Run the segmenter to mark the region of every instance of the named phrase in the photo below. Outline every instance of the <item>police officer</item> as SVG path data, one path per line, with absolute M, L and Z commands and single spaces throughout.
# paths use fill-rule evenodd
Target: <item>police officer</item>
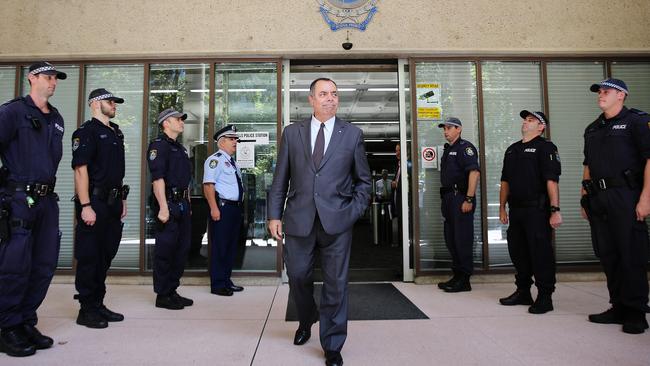
M 127 213 L 126 200 L 128 193 L 128 186 L 123 186 L 125 166 L 124 136 L 118 125 L 110 121 L 116 114 L 116 104 L 124 103 L 124 99 L 115 96 L 105 89 L 94 89 L 89 95 L 88 103 L 91 110 L 92 118 L 84 123 L 72 134 L 72 166 L 74 170 L 76 222 L 75 239 L 75 257 L 77 261 L 75 285 L 79 294 L 74 296 L 80 301 L 80 309 L 76 323 L 92 328 L 107 328 L 108 322 L 123 321 L 123 315 L 109 310 L 103 303 L 106 291 L 105 281 L 107 272 L 116 253 L 121 239 L 123 224 L 121 220 Z
M 623 333 L 642 334 L 648 326 L 645 314 L 648 309 L 648 280 L 647 275 L 648 249 L 648 229 L 644 220 L 650 212 L 650 116 L 644 112 L 627 108 L 623 105 L 629 93 L 626 83 L 617 79 L 607 79 L 591 86 L 590 90 L 598 94 L 598 104 L 603 113 L 585 129 L 584 163 L 582 201 L 591 226 L 593 247 L 603 266 L 612 307 L 603 313 L 589 315 L 588 320 L 595 323 L 622 324 Z
M 179 286 L 189 248 L 191 236 L 191 228 L 189 190 L 189 185 L 191 177 L 191 163 L 186 149 L 177 139 L 184 129 L 184 122 L 188 115 L 170 108 L 162 111 L 158 116 L 157 122 L 162 130 L 161 134 L 150 143 L 147 155 L 149 168 L 151 173 L 152 186 L 159 224 L 155 237 L 155 247 L 153 273 L 154 290 L 157 295 L 155 306 L 172 310 L 182 309 L 193 304 L 193 300 L 180 296 L 176 290 Z
M 515 281 L 517 288 L 513 294 L 499 300 L 502 305 L 530 305 L 528 312 L 535 314 L 541 314 L 553 310 L 552 295 L 555 288 L 555 258 L 551 240 L 552 230 L 560 226 L 562 222 L 559 204 L 559 192 L 558 183 L 561 170 L 559 155 L 555 145 L 541 136 L 549 122 L 544 113 L 524 110 L 519 113 L 522 119 L 522 140 L 509 146 L 505 153 L 501 177 L 500 200 L 500 221 L 504 224 L 510 224 L 507 232 L 508 250 L 516 270 Z M 533 274 L 538 291 L 538 295 L 534 303 L 530 291 Z M 505 209 L 508 202 L 509 214 Z
M 64 132 L 64 122 L 62 116 L 48 101 L 54 93 L 59 79 L 66 79 L 67 75 L 46 62 L 39 62 L 30 66 L 27 76 L 30 86 L 30 95 L 12 100 L 0 106 L 0 155 L 2 162 L 0 185 L 1 210 L 0 215 L 0 351 L 12 356 L 31 356 L 39 349 L 50 348 L 53 343 L 52 338 L 42 335 L 35 326 L 38 321 L 36 311 L 45 297 L 57 264 L 60 242 L 58 198 L 54 192 L 55 176 L 62 154 L 62 140 Z
M 234 292 L 243 291 L 243 287 L 234 285 L 230 278 L 234 261 L 241 223 L 243 192 L 243 187 L 240 170 L 232 156 L 236 153 L 238 137 L 235 125 L 228 125 L 215 133 L 214 138 L 217 142 L 219 149 L 216 153 L 207 158 L 204 167 L 203 190 L 210 209 L 211 220 L 209 225 L 213 244 L 210 257 L 211 293 L 222 296 L 232 296 Z
M 444 136 L 447 141 L 441 161 L 441 185 L 440 192 L 442 203 L 442 213 L 444 220 L 444 236 L 447 247 L 451 255 L 453 276 L 449 281 L 439 283 L 438 287 L 446 292 L 453 292 L 472 291 L 469 279 L 473 272 L 473 218 L 475 207 L 475 196 L 478 180 L 480 175 L 477 150 L 473 144 L 461 138 L 462 123 L 457 117 L 450 117 L 437 126 L 443 129 Z

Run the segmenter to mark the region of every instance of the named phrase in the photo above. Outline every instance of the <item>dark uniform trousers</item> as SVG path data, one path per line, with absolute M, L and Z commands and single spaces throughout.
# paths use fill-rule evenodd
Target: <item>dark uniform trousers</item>
M 60 245 L 61 234 L 59 230 L 59 219 L 58 196 L 51 194 L 35 198 L 37 201 L 30 209 L 27 204 L 25 192 L 14 192 L 11 201 L 11 218 L 15 225 L 11 229 L 11 236 L 9 241 L 5 243 L 0 243 L 0 328 L 8 328 L 22 323 L 36 325 L 38 321 L 36 311 L 45 297 L 57 264 Z M 21 224 L 17 224 L 16 220 L 20 220 Z
M 169 220 L 162 226 L 162 230 L 156 231 L 155 240 L 154 265 L 153 275 L 154 289 L 155 293 L 162 295 L 167 295 L 176 290 L 180 284 L 180 279 L 184 272 L 185 262 L 187 259 L 191 238 L 191 222 L 189 202 L 184 199 L 178 202 L 168 201 L 168 205 L 170 214 Z
M 75 283 L 81 308 L 85 310 L 94 309 L 102 305 L 106 290 L 105 281 L 107 273 L 113 259 L 117 253 L 122 235 L 123 225 L 121 221 L 122 201 L 119 197 L 111 204 L 95 195 L 90 196 L 91 205 L 96 214 L 96 223 L 92 226 L 88 226 L 81 218 L 81 208 L 77 199 L 76 204 L 76 215 L 77 223 L 75 233 L 75 256 L 77 262 Z
M 473 275 L 473 255 L 474 225 L 473 220 L 474 206 L 470 212 L 464 214 L 461 210 L 461 206 L 465 200 L 465 194 L 457 194 L 453 192 L 448 192 L 443 195 L 441 208 L 444 219 L 444 236 L 446 245 L 452 257 L 452 269 L 454 272 L 461 272 L 468 275 Z
M 212 248 L 211 247 L 210 264 L 211 286 L 212 291 L 222 288 L 232 286 L 231 275 L 237 249 L 237 246 L 241 224 L 241 218 L 242 210 L 241 206 L 230 204 L 219 205 L 221 216 L 219 221 L 210 220 Z
M 301 327 L 309 329 L 314 320 L 314 315 L 317 310 L 313 295 L 314 286 L 312 277 L 316 250 L 320 253 L 323 282 L 320 307 L 320 337 L 322 348 L 327 351 L 341 351 L 347 336 L 348 298 L 348 272 L 352 235 L 352 228 L 340 234 L 330 235 L 326 233 L 317 215 L 311 231 L 307 237 L 301 237 L 285 235 L 283 254 L 289 280 L 290 291 L 295 302 Z
M 607 283 L 611 304 L 616 305 L 624 305 L 642 311 L 647 311 L 648 289 L 647 269 L 649 244 L 648 235 L 648 229 L 645 221 L 637 221 L 635 210 L 641 191 L 622 187 L 617 187 L 598 192 L 595 196 L 590 196 L 590 221 L 595 254 L 600 258 L 607 279 Z
M 518 289 L 529 289 L 533 282 L 531 276 L 535 276 L 535 285 L 541 293 L 552 293 L 555 288 L 555 261 L 551 238 L 551 227 L 549 223 L 549 214 L 546 209 L 541 209 L 537 207 L 510 207 L 509 216 L 509 227 L 507 231 L 508 250 L 516 270 L 515 282 Z

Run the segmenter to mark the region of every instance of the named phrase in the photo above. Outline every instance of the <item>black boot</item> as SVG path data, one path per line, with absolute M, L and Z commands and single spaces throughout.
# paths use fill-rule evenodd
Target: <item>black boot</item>
M 89 309 L 80 309 L 76 322 L 77 324 L 85 326 L 91 328 L 96 329 L 100 329 L 108 327 L 108 322 L 100 315 L 99 311 L 95 308 Z
M 46 349 L 51 347 L 54 343 L 52 338 L 44 335 L 38 330 L 35 326 L 27 324 L 22 324 L 22 331 L 25 338 L 38 349 Z
M 100 314 L 106 321 L 111 322 L 117 322 L 122 321 L 124 320 L 124 316 L 122 314 L 114 312 L 109 309 L 103 304 L 98 308 L 99 315 Z
M 553 310 L 552 297 L 550 292 L 539 292 L 537 297 L 534 303 L 528 308 L 528 312 L 532 314 L 543 314 Z
M 191 306 L 192 306 L 194 302 L 193 300 L 182 296 L 177 293 L 176 290 L 174 290 L 171 295 L 174 299 L 176 302 L 181 303 L 184 307 Z
M 456 278 L 456 280 L 451 282 L 448 286 L 444 288 L 444 292 L 453 293 L 471 291 L 471 287 L 469 279 L 470 275 L 464 273 L 460 273 Z
M 515 292 L 508 296 L 503 298 L 500 298 L 499 301 L 502 305 L 508 306 L 521 305 L 532 305 L 533 303 L 532 297 L 529 289 L 524 289 L 518 288 Z
M 36 347 L 28 341 L 24 335 L 20 326 L 0 330 L 0 351 L 14 357 L 23 357 L 33 355 L 36 351 Z
M 648 321 L 647 323 L 645 312 L 634 308 L 626 307 L 625 309 L 623 321 L 622 331 L 629 334 L 640 334 L 644 333 L 647 328 L 648 330 Z
M 624 320 L 624 311 L 622 305 L 613 305 L 612 307 L 604 312 L 596 314 L 591 314 L 587 317 L 590 322 L 602 324 L 623 324 Z
M 443 290 L 447 287 L 458 278 L 458 273 L 454 271 L 454 273 L 452 277 L 449 280 L 438 283 L 438 288 Z

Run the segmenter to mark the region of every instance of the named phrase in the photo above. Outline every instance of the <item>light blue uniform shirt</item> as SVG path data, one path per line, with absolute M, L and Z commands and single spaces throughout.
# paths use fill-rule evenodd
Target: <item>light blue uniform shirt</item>
M 237 178 L 238 174 L 241 180 L 241 173 L 237 165 L 233 166 L 230 155 L 220 149 L 220 150 L 207 158 L 204 164 L 204 170 L 203 183 L 213 183 L 215 190 L 221 198 L 234 201 L 238 201 L 239 197 L 239 190 Z
M 325 123 L 324 132 L 324 149 L 323 153 L 325 153 L 329 144 L 332 135 L 335 122 L 335 116 L 324 122 Z M 311 124 L 311 147 L 312 155 L 314 148 L 315 143 L 320 127 L 321 123 L 316 117 L 312 115 Z

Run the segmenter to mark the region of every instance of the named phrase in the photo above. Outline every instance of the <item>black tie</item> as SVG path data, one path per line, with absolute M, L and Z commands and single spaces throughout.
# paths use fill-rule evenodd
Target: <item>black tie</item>
M 315 166 L 317 169 L 319 167 L 324 154 L 324 147 L 325 143 L 324 138 L 324 128 L 325 124 L 321 123 L 319 131 L 317 135 L 312 156 L 312 159 Z
M 242 181 L 238 173 L 237 174 L 237 170 L 234 158 L 231 157 L 231 163 L 232 165 L 235 170 L 235 172 L 238 184 L 238 190 L 239 192 L 238 197 L 238 201 L 241 202 L 242 202 L 243 194 L 243 186 Z

